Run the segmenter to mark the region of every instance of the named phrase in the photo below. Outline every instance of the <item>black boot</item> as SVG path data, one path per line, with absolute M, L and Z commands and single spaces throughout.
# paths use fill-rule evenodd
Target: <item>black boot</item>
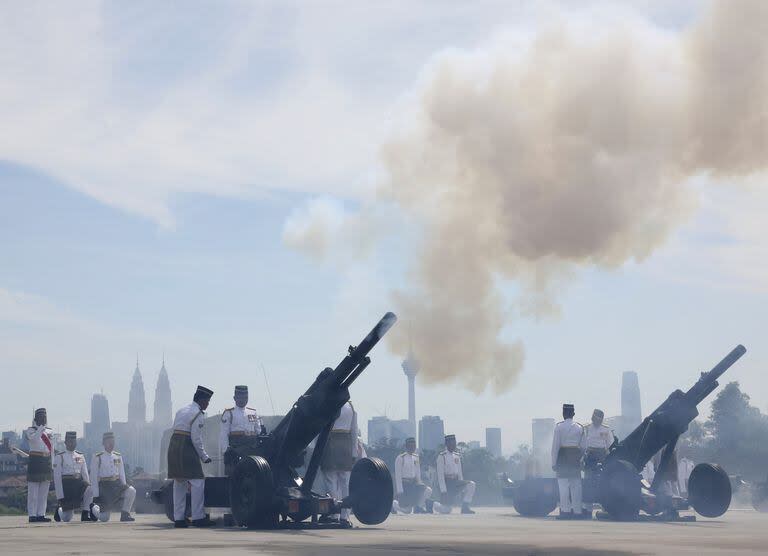
M 216 523 L 213 519 L 212 521 L 208 515 L 206 517 L 192 521 L 192 526 L 197 527 L 211 527 L 216 525 Z
M 573 518 L 573 512 L 565 512 L 561 511 L 557 517 L 556 518 L 556 519 L 561 520 L 572 520 Z
M 462 504 L 461 510 L 461 514 L 475 514 L 476 512 L 471 509 L 468 503 L 466 503 L 466 502 Z
M 44 516 L 37 516 L 37 522 L 51 522 L 51 519 Z
M 89 510 L 82 510 L 81 513 L 81 522 L 90 522 L 92 521 L 91 516 L 91 514 Z
M 60 507 L 58 507 L 54 512 L 53 516 L 55 516 L 53 518 L 55 522 L 61 522 L 60 509 Z
M 31 523 L 35 523 L 38 522 L 38 517 L 36 516 L 29 516 L 28 520 L 30 524 Z
M 134 522 L 135 518 L 132 517 L 129 512 L 125 511 L 122 511 L 120 521 L 123 522 Z
M 188 523 L 186 519 L 184 520 L 178 520 L 174 521 L 174 528 L 186 528 L 188 527 Z

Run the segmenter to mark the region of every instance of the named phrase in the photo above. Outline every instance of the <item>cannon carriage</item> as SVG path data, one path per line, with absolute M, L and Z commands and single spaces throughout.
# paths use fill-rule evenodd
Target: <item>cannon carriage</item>
M 387 313 L 358 346 L 350 346 L 347 354 L 335 369 L 325 368 L 280 422 L 270 433 L 256 436 L 227 455 L 232 458 L 232 473 L 227 477 L 209 477 L 205 479 L 205 506 L 211 508 L 228 508 L 231 524 L 252 528 L 266 529 L 310 524 L 319 527 L 342 526 L 334 523 L 320 525 L 323 517 L 339 513 L 342 508 L 351 508 L 359 521 L 367 525 L 379 524 L 389 516 L 393 498 L 393 484 L 389 469 L 379 458 L 363 458 L 357 461 L 352 469 L 348 497 L 338 500 L 312 490 L 332 426 L 344 404 L 350 399 L 349 388 L 371 362 L 368 354 L 398 319 L 393 313 Z M 167 481 L 163 487 L 152 494 L 153 499 L 164 505 L 168 518 L 173 520 L 172 481 Z M 315 448 L 302 477 L 297 470 L 304 465 L 304 456 L 309 445 L 316 438 Z

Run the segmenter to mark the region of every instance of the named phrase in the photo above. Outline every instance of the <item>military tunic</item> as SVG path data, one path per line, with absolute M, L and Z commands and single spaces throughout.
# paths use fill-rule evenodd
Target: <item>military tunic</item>
M 90 479 L 85 457 L 81 452 L 69 450 L 55 453 L 53 466 L 54 484 L 57 500 L 63 500 L 61 506 L 64 512 L 78 508 L 88 509 L 93 496 L 90 488 Z
M 168 450 L 168 479 L 203 479 L 204 475 L 201 462 L 210 459 L 205 449 L 203 439 L 203 433 L 205 414 L 195 401 L 177 411 L 174 421 L 173 431 Z

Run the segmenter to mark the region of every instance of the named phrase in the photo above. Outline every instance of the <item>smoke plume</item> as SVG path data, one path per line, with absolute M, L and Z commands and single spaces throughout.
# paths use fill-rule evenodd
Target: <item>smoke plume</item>
M 668 34 L 636 21 L 611 30 L 595 29 L 577 30 L 557 24 L 539 34 L 522 53 L 498 44 L 476 53 L 447 55 L 436 61 L 421 90 L 414 124 L 383 147 L 383 159 L 390 178 L 381 193 L 424 224 L 424 244 L 414 268 L 411 288 L 393 293 L 398 313 L 411 324 L 411 340 L 427 382 L 455 381 L 478 393 L 489 387 L 499 393 L 512 386 L 525 358 L 522 344 L 506 338 L 515 314 L 499 288 L 499 282 L 516 281 L 518 288 L 517 310 L 536 314 L 556 306 L 552 291 L 571 272 L 583 266 L 613 267 L 649 256 L 696 203 L 686 179 L 701 172 L 733 177 L 763 170 L 768 164 L 768 3 L 757 1 L 719 2 L 688 33 Z M 393 334 L 395 351 L 403 354 L 408 348 L 407 327 Z

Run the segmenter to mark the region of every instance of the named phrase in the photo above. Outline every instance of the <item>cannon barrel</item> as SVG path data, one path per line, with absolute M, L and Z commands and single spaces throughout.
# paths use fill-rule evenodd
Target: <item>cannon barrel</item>
M 368 354 L 398 319 L 395 314 L 388 312 L 379 321 L 358 346 L 350 346 L 346 355 L 335 369 L 325 368 L 303 395 L 293 404 L 292 408 L 270 434 L 265 446 L 264 455 L 273 467 L 278 467 L 282 464 L 296 461 L 311 442 L 331 422 L 337 417 L 341 408 L 350 398 L 348 389 L 370 362 Z
M 687 430 L 688 426 L 698 415 L 697 406 L 718 387 L 717 379 L 731 367 L 746 351 L 743 345 L 738 345 L 709 372 L 702 373 L 697 382 L 686 392 L 677 389 L 637 427 L 624 439 L 616 447 L 608 456 L 608 460 L 624 460 L 631 463 L 639 472 L 655 454 L 672 442 L 676 442 L 677 438 Z

